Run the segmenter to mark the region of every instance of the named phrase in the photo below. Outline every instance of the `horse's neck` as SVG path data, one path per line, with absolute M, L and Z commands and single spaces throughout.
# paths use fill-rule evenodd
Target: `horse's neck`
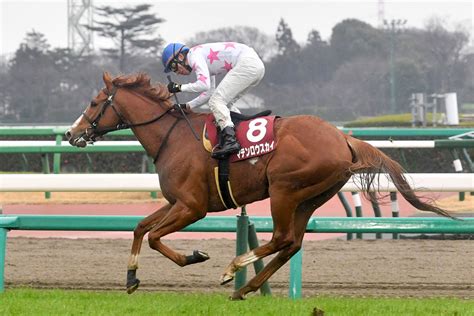
M 164 141 L 168 132 L 172 127 L 173 124 L 177 119 L 170 115 L 166 115 L 158 121 L 146 125 L 132 128 L 133 131 L 137 139 L 142 145 L 146 151 L 149 156 L 155 158 L 156 155 Z
M 164 152 L 169 146 L 182 146 L 188 148 L 185 144 L 193 143 L 192 148 L 198 143 L 194 137 L 192 132 L 182 117 L 176 116 L 170 113 L 168 113 L 156 121 L 149 124 L 131 128 L 136 137 L 145 149 L 148 155 L 155 158 L 158 152 Z M 128 122 L 134 124 L 149 121 L 163 114 L 166 110 L 160 105 L 140 95 L 132 94 L 136 100 L 128 103 L 132 106 L 125 106 L 121 111 Z M 187 115 L 196 133 L 200 136 L 207 115 L 194 113 Z
M 131 128 L 137 139 L 145 149 L 148 155 L 153 158 L 156 158 L 158 152 L 162 153 L 166 152 L 166 149 L 175 146 L 190 147 L 186 145 L 190 143 L 194 145 L 198 143 L 193 134 L 193 133 L 183 117 L 178 116 L 168 113 L 157 121 L 147 125 Z M 203 114 L 188 114 L 188 117 L 195 132 L 199 135 L 201 135 L 206 116 Z M 154 114 L 141 115 L 137 114 L 133 115 L 133 123 L 147 121 L 159 116 L 159 112 Z
M 176 158 L 168 155 L 173 155 L 179 152 L 190 157 L 196 154 L 203 145 L 201 139 L 197 140 L 194 135 L 189 125 L 183 117 L 179 117 L 168 114 L 166 118 L 166 122 L 155 124 L 160 126 L 150 127 L 151 134 L 147 131 L 137 131 L 135 134 L 144 147 L 154 148 L 151 151 L 147 150 L 147 153 L 157 161 L 156 168 L 160 167 L 162 161 L 161 158 L 165 160 Z M 204 114 L 188 114 L 188 119 L 194 131 L 200 136 L 202 133 L 206 117 Z
M 146 98 L 136 94 L 132 94 L 136 100 L 127 103 L 122 105 L 120 111 L 124 117 L 131 125 L 138 124 L 152 120 L 159 117 L 160 115 L 164 115 L 156 121 L 142 126 L 132 127 L 132 130 L 138 140 L 145 149 L 148 155 L 154 157 L 160 146 L 167 132 L 171 127 L 176 118 L 168 114 L 163 113 L 167 110 L 159 104 L 150 103 L 152 102 Z

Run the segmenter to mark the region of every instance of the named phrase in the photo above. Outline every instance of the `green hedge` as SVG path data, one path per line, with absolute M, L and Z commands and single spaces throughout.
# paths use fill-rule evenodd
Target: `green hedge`
M 344 127 L 412 127 L 412 115 L 409 113 L 405 113 L 403 114 L 397 114 L 374 117 L 361 119 L 354 121 L 349 122 L 344 124 Z M 474 127 L 474 121 L 461 121 L 458 127 Z M 433 118 L 432 113 L 427 113 L 427 126 L 432 127 L 431 123 Z M 435 127 L 444 128 L 449 128 L 452 126 L 441 125 L 439 124 Z M 439 117 L 440 119 L 440 113 Z

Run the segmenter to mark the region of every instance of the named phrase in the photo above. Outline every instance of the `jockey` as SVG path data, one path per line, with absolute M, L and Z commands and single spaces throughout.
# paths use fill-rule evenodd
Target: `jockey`
M 230 107 L 248 90 L 259 83 L 264 75 L 265 69 L 262 61 L 253 49 L 243 44 L 232 42 L 224 42 L 220 43 L 211 43 L 198 45 L 191 48 L 179 43 L 172 43 L 166 46 L 161 55 L 165 73 L 172 71 L 180 75 L 189 75 L 194 71 L 196 75 L 196 82 L 181 84 L 170 82 L 168 86 L 169 93 L 188 92 L 200 93 L 197 97 L 186 104 L 186 108 L 193 108 L 208 103 L 220 130 L 221 147 L 216 148 L 212 154 L 212 158 L 222 159 L 241 150 L 235 135 L 235 128 L 230 116 Z M 216 88 L 214 76 L 224 74 L 224 77 Z

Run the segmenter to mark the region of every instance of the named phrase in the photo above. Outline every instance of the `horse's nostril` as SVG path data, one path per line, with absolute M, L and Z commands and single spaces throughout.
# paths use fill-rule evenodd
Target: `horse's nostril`
M 68 139 L 72 138 L 71 137 L 71 133 L 68 129 L 68 131 L 66 131 L 65 135 L 67 138 Z

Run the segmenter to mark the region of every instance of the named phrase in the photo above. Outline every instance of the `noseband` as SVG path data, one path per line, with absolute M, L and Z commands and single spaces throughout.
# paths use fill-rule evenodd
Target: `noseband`
M 114 85 L 112 92 L 109 94 L 105 87 L 104 90 L 108 96 L 106 100 L 102 105 L 101 109 L 98 115 L 93 119 L 87 115 L 85 110 L 82 114 L 83 116 L 90 125 L 90 127 L 86 128 L 85 132 L 86 136 L 87 136 L 93 140 L 97 137 L 101 136 L 111 131 L 115 130 L 124 129 L 126 124 L 122 116 L 118 111 L 114 105 L 113 102 L 117 89 Z M 99 128 L 99 122 L 104 115 L 108 107 L 111 107 L 118 117 L 119 117 L 120 121 L 118 125 L 113 127 L 109 127 Z
M 90 125 L 90 127 L 85 129 L 85 134 L 90 140 L 94 141 L 96 137 L 99 137 L 113 131 L 131 128 L 150 124 L 157 121 L 174 109 L 174 107 L 169 107 L 166 111 L 154 118 L 150 120 L 144 122 L 138 123 L 132 123 L 127 121 L 119 111 L 118 111 L 113 102 L 115 95 L 117 91 L 117 87 L 115 85 L 110 93 L 105 87 L 103 91 L 108 95 L 106 101 L 102 105 L 102 107 L 98 115 L 93 119 L 88 116 L 85 110 L 82 114 L 83 116 Z M 99 128 L 99 122 L 104 115 L 108 107 L 111 107 L 114 112 L 119 119 L 119 123 L 115 126 L 112 126 Z

